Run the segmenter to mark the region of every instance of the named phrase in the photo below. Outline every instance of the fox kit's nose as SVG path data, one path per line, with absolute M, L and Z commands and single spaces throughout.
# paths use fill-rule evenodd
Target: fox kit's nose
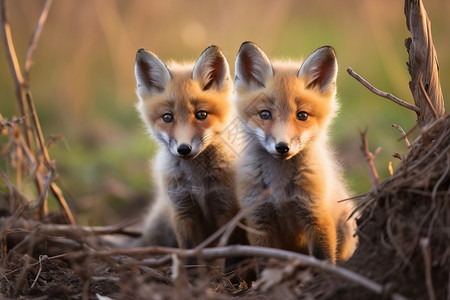
M 184 144 L 183 144 L 178 147 L 177 152 L 181 155 L 185 156 L 189 154 L 191 152 L 192 148 L 191 146 Z
M 283 142 L 281 142 L 275 145 L 275 147 L 277 152 L 281 154 L 284 154 L 288 152 L 289 150 L 290 149 L 288 144 Z

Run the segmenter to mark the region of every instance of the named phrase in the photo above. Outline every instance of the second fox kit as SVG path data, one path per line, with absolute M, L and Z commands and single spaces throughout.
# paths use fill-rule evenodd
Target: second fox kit
M 328 147 L 327 135 L 328 127 L 337 109 L 336 90 L 337 63 L 334 49 L 330 47 L 319 48 L 302 63 L 288 62 L 271 62 L 262 50 L 250 41 L 242 44 L 236 59 L 235 89 L 236 105 L 243 124 L 243 131 L 247 145 L 239 163 L 238 180 L 238 196 L 243 207 L 256 205 L 247 218 L 248 225 L 264 234 L 249 233 L 250 241 L 254 245 L 274 247 L 308 254 L 333 262 L 346 260 L 354 252 L 357 241 L 353 236 L 354 230 L 354 218 L 347 221 L 353 206 L 348 202 L 337 202 L 349 197 L 341 174 L 333 156 Z M 267 189 L 268 195 L 262 196 Z
M 151 135 L 160 145 L 155 161 L 155 178 L 157 182 L 157 198 L 144 231 L 144 239 L 148 239 L 147 244 L 170 244 L 171 232 L 167 228 L 165 223 L 170 222 L 173 227 L 178 245 L 183 248 L 194 248 L 232 218 L 240 210 L 236 196 L 235 169 L 235 154 L 226 146 L 219 135 L 228 123 L 231 102 L 230 97 L 232 86 L 227 60 L 217 46 L 210 46 L 201 55 L 195 64 L 180 65 L 172 64 L 167 67 L 157 56 L 143 49 L 139 50 L 136 57 L 135 73 L 137 81 L 137 94 L 140 100 L 137 107 Z M 231 237 L 230 243 L 245 243 L 246 237 L 244 230 L 238 230 Z M 156 228 L 162 224 L 162 228 Z

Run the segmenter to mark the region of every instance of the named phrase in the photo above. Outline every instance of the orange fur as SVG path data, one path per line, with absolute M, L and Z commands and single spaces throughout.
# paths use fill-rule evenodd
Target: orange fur
M 335 158 L 328 146 L 328 128 L 339 106 L 335 98 L 335 82 L 337 71 L 337 65 L 333 48 L 327 47 L 320 48 L 304 62 L 276 62 L 272 64 L 262 50 L 252 43 L 244 43 L 241 47 L 236 62 L 235 97 L 236 108 L 243 124 L 243 132 L 248 145 L 241 157 L 238 172 L 238 197 L 243 207 L 257 205 L 247 219 L 248 225 L 266 234 L 249 234 L 250 241 L 256 245 L 276 247 L 310 254 L 322 259 L 327 259 L 333 262 L 345 260 L 354 252 L 357 240 L 352 237 L 354 229 L 354 219 L 346 220 L 350 215 L 352 207 L 350 202 L 338 203 L 338 201 L 349 197 Z M 270 190 L 271 194 L 258 203 L 259 194 L 264 190 Z M 308 115 L 305 120 L 300 119 L 300 115 Z
M 141 49 L 137 54 L 135 70 L 137 82 L 137 93 L 140 100 L 137 107 L 153 139 L 160 144 L 155 161 L 154 170 L 157 187 L 156 203 L 149 215 L 144 230 L 144 238 L 154 244 L 167 245 L 165 240 L 158 240 L 164 230 L 161 226 L 170 224 L 180 248 L 192 248 L 198 245 L 230 220 L 240 210 L 236 195 L 235 168 L 235 153 L 228 147 L 220 136 L 230 117 L 232 83 L 230 77 L 228 63 L 219 48 L 211 46 L 204 51 L 195 64 L 178 65 L 173 63 L 167 67 L 156 55 Z M 229 244 L 244 244 L 248 242 L 245 232 L 238 228 L 230 237 Z M 171 218 L 169 223 L 166 218 Z

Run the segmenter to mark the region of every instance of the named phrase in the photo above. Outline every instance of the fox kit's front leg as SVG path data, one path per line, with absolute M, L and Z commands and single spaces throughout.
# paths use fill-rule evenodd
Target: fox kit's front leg
M 276 212 L 274 206 L 270 203 L 266 202 L 257 206 L 250 214 L 247 218 L 247 225 L 251 228 L 256 229 L 255 233 L 253 231 L 248 232 L 249 242 L 253 245 L 265 247 L 277 247 L 276 237 L 277 235 L 277 228 Z
M 177 240 L 179 247 L 185 249 L 189 249 L 193 248 L 202 242 L 208 234 L 204 232 L 203 222 L 200 220 L 200 216 L 197 209 L 194 208 L 190 209 L 181 209 L 183 210 L 176 209 L 174 217 L 174 228 Z
M 324 211 L 318 216 L 314 217 L 306 231 L 309 253 L 315 257 L 319 259 L 328 260 L 335 264 L 336 261 L 336 247 L 337 243 L 336 234 L 336 228 L 333 220 L 328 212 Z

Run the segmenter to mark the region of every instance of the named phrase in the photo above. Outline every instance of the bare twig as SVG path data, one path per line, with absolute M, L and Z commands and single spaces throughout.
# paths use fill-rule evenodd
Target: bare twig
M 72 214 L 70 209 L 65 199 L 61 190 L 55 182 L 52 182 L 50 187 L 59 204 L 62 208 L 66 216 L 69 223 L 73 225 L 75 225 L 76 224 L 75 219 Z
M 28 114 L 25 103 L 25 92 L 23 84 L 24 80 L 22 75 L 13 43 L 10 27 L 7 18 L 5 0 L 0 0 L 1 20 L 1 26 L 2 38 L 5 48 L 7 58 L 10 68 L 14 82 L 21 115 L 24 119 L 24 131 L 26 142 L 29 148 L 32 149 L 32 133 L 30 124 L 26 114 Z
M 419 108 L 404 101 L 396 97 L 389 93 L 384 92 L 376 88 L 355 72 L 353 71 L 351 67 L 347 67 L 347 72 L 364 86 L 368 89 L 375 94 L 379 96 L 390 100 L 394 102 L 399 105 L 416 112 L 417 113 L 419 113 L 420 109 Z
M 67 255 L 65 254 L 58 254 L 60 255 L 50 256 L 52 257 L 48 257 L 45 259 L 49 261 L 51 260 L 55 260 L 63 258 Z M 10 271 L 6 272 L 2 275 L 7 276 L 18 272 L 22 269 L 21 268 L 17 268 Z M 39 260 L 38 262 L 32 263 L 27 266 L 32 267 L 33 267 L 40 264 Z
M 44 157 L 44 161 L 46 165 L 47 168 L 52 169 L 52 164 L 51 164 L 49 155 L 47 150 L 45 141 L 43 135 L 39 120 L 34 104 L 31 97 L 31 93 L 30 92 L 26 92 L 26 98 L 28 107 L 31 113 L 31 115 L 36 131 L 37 139 L 40 149 L 41 150 Z
M 420 244 L 425 263 L 426 284 L 429 298 L 431 300 L 436 300 L 435 296 L 432 279 L 431 268 L 431 256 L 429 242 L 429 238 L 423 238 L 420 240 Z
M 439 118 L 439 115 L 433 105 L 423 85 L 423 73 L 422 73 L 419 78 L 419 86 L 422 93 L 426 101 L 424 102 L 427 104 L 431 111 L 435 119 Z
M 33 55 L 37 47 L 38 42 L 42 32 L 43 26 L 47 18 L 49 10 L 52 4 L 53 0 L 46 0 L 37 23 L 34 29 L 28 48 L 26 55 L 24 70 L 24 83 L 27 87 L 29 84 L 29 80 L 30 72 L 33 62 Z
M 150 247 L 116 250 L 89 252 L 83 251 L 67 253 L 66 258 L 71 259 L 78 259 L 98 257 L 100 258 L 115 255 L 137 255 L 174 254 L 181 258 L 190 258 L 200 256 L 206 260 L 210 260 L 227 257 L 241 257 L 245 256 L 254 257 L 269 257 L 278 259 L 284 261 L 298 261 L 300 265 L 313 268 L 318 270 L 335 274 L 361 286 L 375 293 L 380 295 L 384 294 L 385 290 L 383 286 L 367 278 L 352 271 L 325 261 L 317 259 L 311 256 L 289 251 L 273 248 L 237 245 L 223 247 L 205 248 L 200 250 L 192 249 L 171 248 L 154 246 Z M 405 300 L 404 296 L 394 293 L 390 295 L 392 299 L 399 300 Z
M 23 117 L 17 118 L 12 119 L 14 120 L 9 121 L 5 121 L 1 115 L 0 113 L 0 133 L 2 129 L 6 127 L 9 128 L 10 128 L 17 124 L 22 124 L 24 119 Z
M 393 157 L 398 159 L 402 161 L 404 160 L 404 156 L 401 154 L 397 152 L 394 152 Z
M 11 212 L 12 214 L 12 209 L 14 206 L 15 199 L 14 198 L 13 187 L 9 179 L 1 168 L 0 169 L 0 175 L 3 179 L 4 183 L 6 184 L 8 191 L 9 198 L 8 200 L 10 203 Z
M 372 189 L 376 189 L 379 184 L 379 176 L 375 166 L 373 162 L 374 158 L 378 155 L 381 150 L 381 147 L 378 147 L 374 153 L 369 152 L 368 142 L 366 136 L 367 132 L 367 128 L 363 131 L 360 130 L 361 144 L 360 148 L 362 153 L 364 156 L 369 172 L 372 184 Z
M 237 226 L 246 231 L 256 235 L 265 235 L 266 233 L 255 229 L 251 227 L 245 225 L 240 222 L 239 223 L 238 221 Z
M 35 209 L 42 206 L 47 198 L 48 192 L 48 190 L 54 177 L 54 172 L 55 171 L 51 170 L 50 171 L 47 175 L 45 181 L 45 183 L 42 194 L 40 195 L 38 200 L 36 204 L 30 207 L 31 209 Z
M 409 150 L 410 146 L 411 146 L 407 136 L 404 130 L 403 129 L 403 128 L 396 124 L 392 124 L 392 127 L 396 128 L 398 130 L 402 133 L 402 137 L 404 140 L 406 144 Z
M 28 255 L 25 255 L 24 258 L 25 262 L 23 266 L 19 269 L 21 269 L 19 274 L 15 282 L 14 287 L 14 298 L 18 297 L 19 295 L 19 293 L 23 286 L 29 272 L 30 262 L 32 259 L 32 257 Z
M 45 255 L 40 255 L 39 258 L 39 269 L 35 278 L 33 281 L 32 285 L 31 285 L 30 289 L 34 289 L 33 288 L 35 285 L 41 273 L 42 269 L 42 265 L 43 261 L 46 261 L 48 257 Z
M 220 237 L 221 237 L 220 241 L 219 241 L 218 245 L 223 246 L 225 245 L 229 238 L 241 219 L 247 215 L 257 205 L 265 198 L 270 191 L 266 190 L 262 192 L 259 199 L 253 204 L 246 208 L 242 209 L 229 221 L 201 243 L 194 248 L 198 250 L 206 247 L 212 243 Z
M 172 257 L 171 255 L 164 255 L 163 257 L 153 258 L 146 258 L 141 261 L 146 265 L 144 266 L 155 267 L 167 264 L 171 261 Z
M 95 227 L 76 225 L 77 226 L 62 224 L 47 224 L 34 221 L 30 220 L 25 221 L 17 217 L 12 219 L 12 221 L 15 227 L 20 227 L 25 229 L 30 228 L 35 228 L 39 227 L 39 231 L 49 236 L 51 235 L 74 236 L 78 236 L 90 234 L 94 235 L 98 235 L 121 234 L 129 236 L 136 237 L 140 236 L 139 232 L 128 230 L 125 229 L 136 221 L 130 221 L 115 225 L 105 226 L 95 226 Z M 3 225 L 3 219 L 5 218 L 0 218 L 0 225 Z M 12 225 L 6 227 L 10 229 Z M 8 222 L 9 225 L 9 219 Z
M 256 201 L 251 205 L 240 210 L 236 216 L 230 221 L 226 227 L 226 229 L 220 240 L 218 244 L 218 246 L 224 246 L 226 245 L 229 238 L 240 221 L 242 219 L 249 213 L 257 206 L 260 205 L 263 200 L 269 195 L 271 191 L 267 189 L 266 188 L 260 195 L 258 200 Z M 266 234 L 262 232 L 261 232 L 261 234 Z
M 13 226 L 16 221 L 20 216 L 22 214 L 26 207 L 26 205 L 20 205 L 17 209 L 15 213 L 10 217 L 8 221 L 4 226 L 0 232 L 0 239 L 2 239 L 7 233 L 9 229 Z

